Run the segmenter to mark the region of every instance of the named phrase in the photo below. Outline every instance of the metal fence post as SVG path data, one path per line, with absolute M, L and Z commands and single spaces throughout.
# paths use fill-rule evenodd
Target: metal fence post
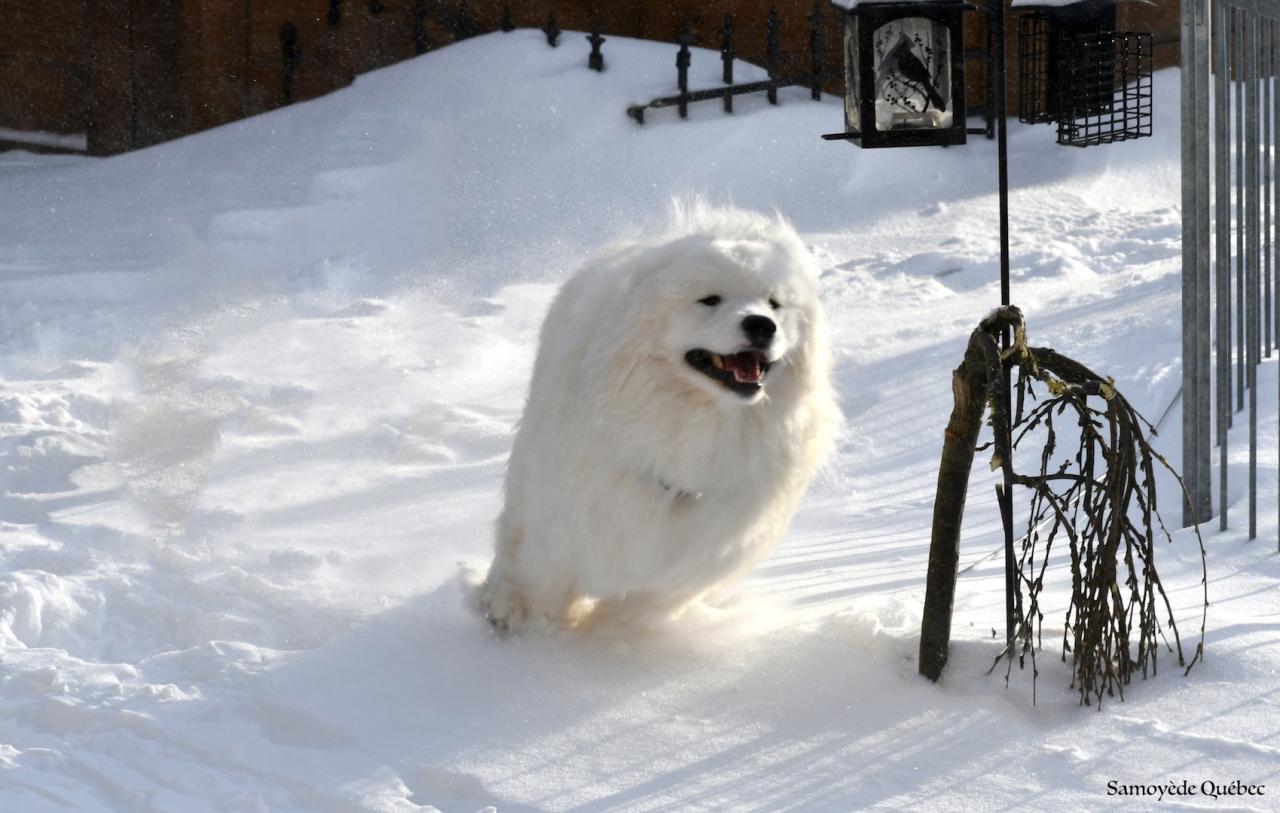
M 1208 421 L 1203 412 L 1201 389 L 1207 389 L 1208 376 L 1207 365 L 1209 350 L 1208 325 L 1201 322 L 1208 316 L 1207 302 L 1201 303 L 1202 294 L 1207 293 L 1207 217 L 1201 221 L 1201 198 L 1207 197 L 1207 142 L 1207 130 L 1202 119 L 1198 94 L 1199 70 L 1207 55 L 1203 53 L 1207 44 L 1203 23 L 1207 0 L 1182 0 L 1182 71 L 1181 83 L 1183 234 L 1182 272 L 1183 376 L 1183 477 L 1190 497 L 1183 510 L 1183 524 L 1188 526 L 1204 515 L 1204 506 L 1209 496 L 1207 478 L 1203 477 L 1202 457 L 1207 460 Z
M 810 35 L 811 79 L 811 99 L 818 102 L 821 98 L 823 65 L 823 32 L 822 28 L 824 0 L 815 0 L 812 12 L 809 16 L 811 27 Z
M 734 67 L 734 62 L 736 54 L 733 38 L 734 31 L 732 15 L 726 12 L 722 29 L 722 38 L 721 56 L 723 65 L 722 78 L 725 85 L 733 85 Z M 731 92 L 726 91 L 723 101 L 724 112 L 733 113 L 733 96 Z
M 1231 413 L 1231 322 L 1232 314 L 1230 306 L 1231 248 L 1230 168 L 1229 155 L 1230 106 L 1228 66 L 1231 40 L 1228 22 L 1230 15 L 1225 3 L 1213 2 L 1214 74 L 1215 195 L 1216 259 L 1215 277 L 1216 287 L 1216 417 L 1219 458 L 1219 528 L 1225 531 L 1228 521 L 1228 493 L 1227 484 L 1228 436 Z
M 771 83 L 767 90 L 767 97 L 769 104 L 777 105 L 777 81 L 779 69 L 780 22 L 776 6 L 771 6 L 766 23 L 766 39 L 765 48 L 767 72 Z
M 1278 26 L 1273 19 L 1267 38 L 1268 47 L 1272 55 L 1270 73 L 1268 77 L 1268 85 L 1280 82 L 1280 76 L 1276 75 L 1280 66 L 1280 44 L 1277 40 Z M 1275 233 L 1272 245 L 1280 252 L 1280 175 L 1277 175 L 1274 186 L 1275 204 Z M 1273 293 L 1275 300 L 1272 312 L 1275 319 L 1280 321 L 1280 258 L 1278 256 L 1274 266 L 1276 277 Z M 1277 135 L 1280 135 L 1280 85 L 1274 89 L 1272 100 L 1272 111 Z M 1274 172 L 1280 157 L 1274 150 L 1266 158 L 1268 167 Z M 1280 352 L 1280 322 L 1277 322 L 1275 335 L 1277 348 Z M 1280 501 L 1276 508 L 1280 519 Z M 1280 389 L 1276 395 L 1280 404 Z M 1276 549 L 1280 552 L 1280 538 Z M 1276 464 L 1280 469 L 1280 457 Z
M 593 15 L 591 23 L 591 32 L 586 38 L 591 45 L 591 51 L 588 57 L 588 65 L 589 69 L 599 72 L 603 72 L 605 68 L 604 58 L 601 49 L 602 44 L 608 40 L 600 34 L 599 27 L 598 18 Z
M 1258 70 L 1259 74 L 1261 99 L 1260 106 L 1262 148 L 1260 169 L 1262 186 L 1261 198 L 1263 207 L 1262 230 L 1262 264 L 1261 279 L 1262 283 L 1261 304 L 1263 310 L 1262 327 L 1262 352 L 1264 357 L 1270 358 L 1272 337 L 1271 320 L 1271 278 L 1272 258 L 1271 225 L 1272 218 L 1271 197 L 1272 176 L 1269 158 L 1272 151 L 1271 84 L 1270 80 L 1271 66 L 1269 43 L 1273 21 L 1264 18 L 1260 21 Z
M 1234 12 L 1235 47 L 1234 52 L 1235 137 L 1236 207 L 1236 255 L 1235 260 L 1236 276 L 1236 350 L 1235 361 L 1237 381 L 1236 394 L 1236 412 L 1244 409 L 1246 376 L 1245 365 L 1246 350 L 1245 277 L 1245 178 L 1244 157 L 1245 153 L 1244 136 L 1245 129 L 1244 114 L 1244 56 L 1247 38 L 1245 34 L 1247 22 L 1244 10 L 1237 7 Z
M 1212 512 L 1211 477 L 1211 352 L 1212 340 L 1211 323 L 1210 184 L 1209 75 L 1210 65 L 1208 12 L 1210 0 L 1195 0 L 1195 92 L 1197 96 L 1195 138 L 1196 142 L 1197 236 L 1197 307 L 1196 418 L 1198 423 L 1196 460 L 1197 496 L 1193 505 L 1199 522 L 1207 521 Z
M 1246 289 L 1244 298 L 1246 310 L 1246 349 L 1249 420 L 1249 539 L 1256 538 L 1257 410 L 1257 367 L 1260 355 L 1259 304 L 1260 249 L 1259 218 L 1259 139 L 1258 36 L 1259 24 L 1256 1 L 1247 5 L 1246 24 L 1244 44 L 1246 207 Z
M 686 17 L 677 40 L 680 46 L 676 59 L 678 86 L 680 97 L 678 108 L 679 115 L 682 119 L 688 116 L 688 72 L 691 62 L 691 54 L 688 46 L 692 40 L 688 18 Z

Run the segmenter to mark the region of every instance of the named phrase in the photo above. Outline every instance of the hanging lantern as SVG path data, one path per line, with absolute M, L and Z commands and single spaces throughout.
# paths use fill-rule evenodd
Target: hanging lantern
M 844 9 L 844 58 L 846 77 L 845 132 L 823 136 L 829 140 L 851 140 L 866 148 L 963 144 L 966 139 L 962 13 L 972 7 L 958 0 L 860 3 L 855 0 L 836 0 L 835 4 Z

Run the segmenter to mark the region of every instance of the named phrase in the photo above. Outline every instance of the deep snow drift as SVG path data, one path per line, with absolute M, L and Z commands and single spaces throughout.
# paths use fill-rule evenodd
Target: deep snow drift
M 840 127 L 840 104 L 785 91 L 780 108 L 741 98 L 736 116 L 696 105 L 688 123 L 660 110 L 641 129 L 623 115 L 626 104 L 672 91 L 671 47 L 611 38 L 605 75 L 585 70 L 585 47 L 548 48 L 537 31 L 486 36 L 367 76 L 335 95 L 113 160 L 1 154 L 0 268 L 0 810 L 315 811 L 690 809 L 1091 809 L 1111 803 L 1107 783 L 1268 782 L 1266 798 L 1179 798 L 1180 805 L 1270 809 L 1280 791 L 1280 616 L 1276 609 L 1276 406 L 1269 394 L 1262 406 L 1261 539 L 1207 533 L 1211 596 L 1206 661 L 1184 678 L 1171 662 L 1098 712 L 1080 707 L 1050 633 L 1033 706 L 1029 673 L 987 675 L 1004 606 L 991 474 L 975 471 L 963 549 L 952 663 L 938 686 L 914 675 L 932 493 L 954 367 L 969 329 L 998 300 L 994 147 L 981 139 L 963 148 L 866 152 L 817 138 Z M 811 491 L 787 540 L 740 589 L 652 633 L 493 637 L 466 606 L 465 581 L 486 566 L 503 464 L 529 375 L 538 324 L 558 281 L 610 237 L 657 223 L 672 193 L 780 210 L 795 221 L 826 268 L 821 287 L 836 333 L 837 380 L 848 427 L 837 458 Z M 1157 420 L 1178 392 L 1179 212 L 1176 72 L 1158 75 L 1156 138 L 1084 151 L 1057 148 L 1047 128 L 1012 131 L 1014 300 L 1027 311 L 1032 336 L 1113 375 L 1140 411 Z M 1185 640 L 1196 636 L 1201 588 L 1195 547 L 1184 532 L 1159 554 Z M 717 55 L 697 51 L 694 85 L 716 81 Z M 1177 406 L 1165 418 L 1161 446 L 1177 464 Z M 1261 393 L 1277 391 L 1275 358 L 1261 365 Z M 1180 513 L 1165 481 L 1166 519 Z

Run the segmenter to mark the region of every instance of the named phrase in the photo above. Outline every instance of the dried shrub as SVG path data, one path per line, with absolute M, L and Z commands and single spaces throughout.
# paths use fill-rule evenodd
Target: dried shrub
M 1156 539 L 1173 541 L 1158 511 L 1155 477 L 1157 464 L 1182 481 L 1147 439 L 1155 431 L 1114 386 L 1114 382 L 1049 348 L 1027 346 L 1023 314 L 1014 306 L 993 311 L 971 335 L 964 362 L 953 374 L 955 405 L 947 431 L 939 477 L 920 657 L 920 672 L 937 681 L 946 660 L 964 497 L 984 410 L 993 431 L 992 469 L 1002 469 L 1005 482 L 1030 491 L 1027 525 L 1016 558 L 1012 640 L 992 666 L 1007 658 L 1006 681 L 1016 658 L 1021 668 L 1031 661 L 1034 688 L 1036 654 L 1042 643 L 1043 618 L 1040 602 L 1049 555 L 1065 539 L 1070 552 L 1072 588 L 1063 628 L 1063 661 L 1069 657 L 1082 704 L 1101 703 L 1103 696 L 1120 695 L 1135 674 L 1154 675 L 1162 645 L 1187 672 L 1202 658 L 1207 592 L 1204 543 L 1196 526 L 1205 594 L 1199 642 L 1188 660 L 1155 560 Z M 1013 468 L 1015 452 L 1038 445 L 1036 473 L 1023 475 Z M 1016 367 L 1013 416 L 1005 411 L 1007 380 Z M 1003 330 L 1013 330 L 1014 344 L 1002 354 L 997 343 Z

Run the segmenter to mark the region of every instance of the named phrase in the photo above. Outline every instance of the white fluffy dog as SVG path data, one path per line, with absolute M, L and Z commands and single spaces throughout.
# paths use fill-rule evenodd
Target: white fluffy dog
M 590 262 L 562 287 L 544 322 L 528 400 L 509 461 L 504 504 L 496 529 L 496 555 L 477 599 L 497 630 L 513 629 L 533 618 L 571 627 L 587 617 L 621 622 L 670 616 L 714 586 L 745 573 L 781 538 L 840 421 L 829 377 L 830 355 L 823 312 L 815 292 L 816 265 L 792 227 L 780 218 L 695 204 L 674 207 L 670 230 L 657 238 L 628 244 Z

